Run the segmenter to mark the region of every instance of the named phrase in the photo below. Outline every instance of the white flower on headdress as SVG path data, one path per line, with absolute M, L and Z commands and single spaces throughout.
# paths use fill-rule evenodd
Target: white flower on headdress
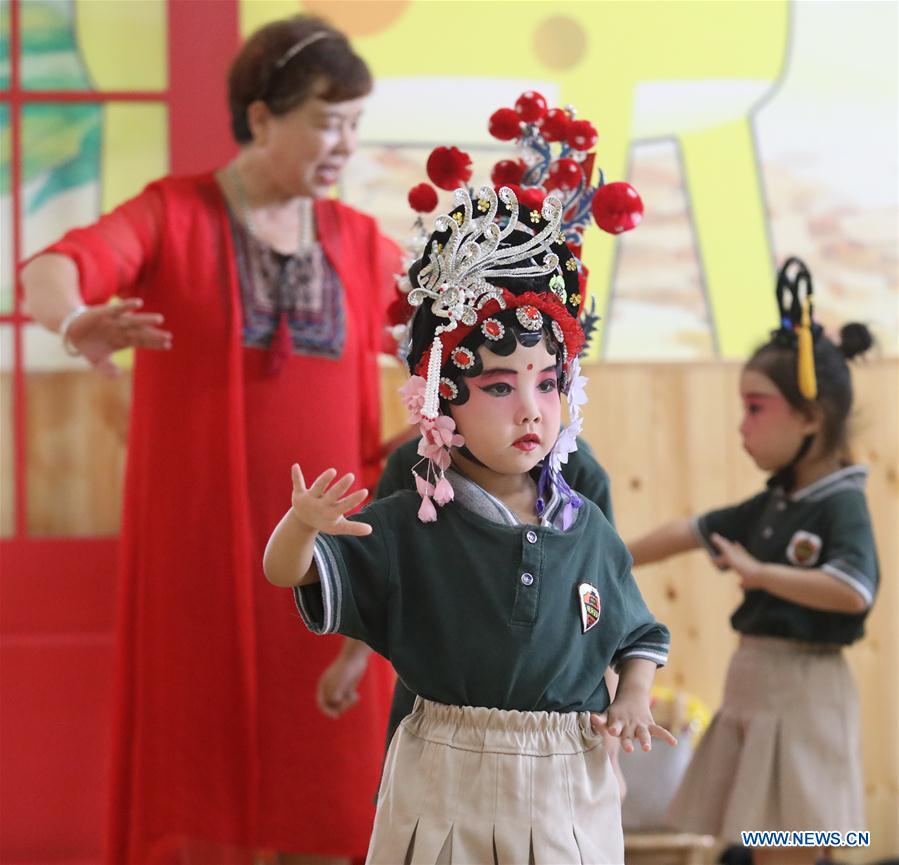
M 579 418 L 562 429 L 549 455 L 551 469 L 556 473 L 560 473 L 562 464 L 567 464 L 569 455 L 578 449 L 577 438 L 581 431 L 583 422 L 582 418 Z
M 571 382 L 567 396 L 570 422 L 560 433 L 549 455 L 551 469 L 556 473 L 560 472 L 562 464 L 567 464 L 569 454 L 577 450 L 577 436 L 581 433 L 583 426 L 583 418 L 581 414 L 581 407 L 587 403 L 586 384 L 588 379 L 580 373 L 580 365 L 579 358 L 574 358 L 569 367 L 569 374 Z
M 571 382 L 567 397 L 570 415 L 580 417 L 580 407 L 586 404 L 587 400 L 586 388 L 587 378 L 581 374 L 580 361 L 576 356 L 571 362 L 569 366 L 569 378 Z

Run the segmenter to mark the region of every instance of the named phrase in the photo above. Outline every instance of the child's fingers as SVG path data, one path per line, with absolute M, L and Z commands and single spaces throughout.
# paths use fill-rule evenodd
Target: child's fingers
M 649 725 L 649 732 L 652 737 L 660 739 L 671 746 L 677 746 L 677 739 L 665 728 L 657 724 L 653 723 Z
M 350 487 L 355 479 L 354 473 L 347 473 L 329 488 L 323 497 L 326 502 L 333 504 L 337 503 L 339 499 L 343 496 Z
M 302 492 L 306 491 L 305 481 L 299 464 L 294 463 L 291 467 L 291 475 L 294 492 Z
M 603 734 L 608 734 L 607 719 L 607 713 L 591 713 L 590 719 L 592 728 L 595 732 Z
M 321 498 L 328 486 L 337 474 L 336 468 L 329 468 L 320 474 L 309 488 L 308 492 L 314 497 Z
M 372 526 L 367 523 L 341 518 L 330 532 L 332 534 L 340 534 L 356 536 L 366 536 L 372 533 Z
M 645 724 L 637 724 L 635 730 L 635 736 L 640 743 L 644 752 L 649 752 L 651 749 L 651 736 L 647 727 Z
M 634 747 L 633 742 L 631 737 L 622 735 L 621 738 L 621 743 L 623 750 L 627 753 L 631 753 L 634 751 Z
M 713 533 L 711 536 L 711 540 L 720 551 L 723 554 L 727 555 L 737 546 L 721 535 L 717 533 Z
M 354 492 L 339 500 L 333 503 L 343 513 L 352 510 L 364 501 L 368 494 L 368 490 L 364 488 Z

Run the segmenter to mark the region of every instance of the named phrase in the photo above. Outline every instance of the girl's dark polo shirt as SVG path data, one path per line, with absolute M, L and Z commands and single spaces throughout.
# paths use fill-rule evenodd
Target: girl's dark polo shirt
M 766 491 L 738 505 L 706 513 L 693 521 L 694 529 L 703 544 L 714 556 L 718 554 L 710 539 L 713 532 L 741 543 L 751 555 L 763 562 L 818 569 L 850 586 L 864 599 L 867 608 L 862 613 L 845 613 L 817 610 L 778 597 L 761 590 L 749 590 L 730 619 L 735 630 L 745 634 L 790 638 L 813 643 L 850 644 L 863 636 L 865 619 L 875 596 L 879 582 L 879 569 L 873 532 L 864 492 L 868 468 L 849 465 L 789 496 L 779 487 Z
M 603 677 L 606 667 L 630 657 L 646 657 L 662 665 L 667 657 L 669 633 L 648 611 L 631 574 L 631 557 L 619 537 L 593 502 L 586 501 L 568 532 L 536 525 L 503 526 L 452 502 L 440 509 L 437 523 L 421 523 L 416 516 L 421 501 L 414 492 L 401 491 L 373 503 L 354 517 L 374 527 L 368 537 L 319 535 L 314 550 L 321 583 L 295 589 L 296 602 L 307 625 L 316 633 L 340 633 L 363 641 L 390 660 L 404 683 L 413 692 L 440 703 L 538 711 L 603 711 L 610 702 Z M 600 616 L 597 625 L 582 634 L 578 585 L 584 581 L 593 585 L 600 595 Z

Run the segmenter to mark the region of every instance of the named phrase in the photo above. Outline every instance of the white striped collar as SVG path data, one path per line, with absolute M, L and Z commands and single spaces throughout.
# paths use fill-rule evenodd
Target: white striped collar
M 478 484 L 461 473 L 458 469 L 450 468 L 447 472 L 447 477 L 453 488 L 455 501 L 461 506 L 493 522 L 503 525 L 518 526 L 523 524 L 513 512 L 499 499 L 485 490 Z M 561 513 L 562 497 L 555 488 L 540 520 L 540 526 L 560 528 L 556 523 L 556 519 Z
M 790 501 L 818 501 L 845 489 L 855 489 L 864 490 L 869 471 L 866 466 L 858 465 L 852 465 L 840 469 L 823 477 L 792 494 L 788 497 Z

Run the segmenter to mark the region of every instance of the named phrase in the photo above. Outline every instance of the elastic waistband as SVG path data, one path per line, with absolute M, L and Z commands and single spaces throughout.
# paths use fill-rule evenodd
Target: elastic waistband
M 413 711 L 403 722 L 404 728 L 411 734 L 429 741 L 471 751 L 541 756 L 580 753 L 602 745 L 602 737 L 591 730 L 589 712 L 534 712 L 442 704 L 417 697 Z
M 752 635 L 740 635 L 740 646 L 755 650 L 781 654 L 785 653 L 830 655 L 839 654 L 842 650 L 843 646 L 839 644 L 827 643 L 815 643 L 784 638 Z

